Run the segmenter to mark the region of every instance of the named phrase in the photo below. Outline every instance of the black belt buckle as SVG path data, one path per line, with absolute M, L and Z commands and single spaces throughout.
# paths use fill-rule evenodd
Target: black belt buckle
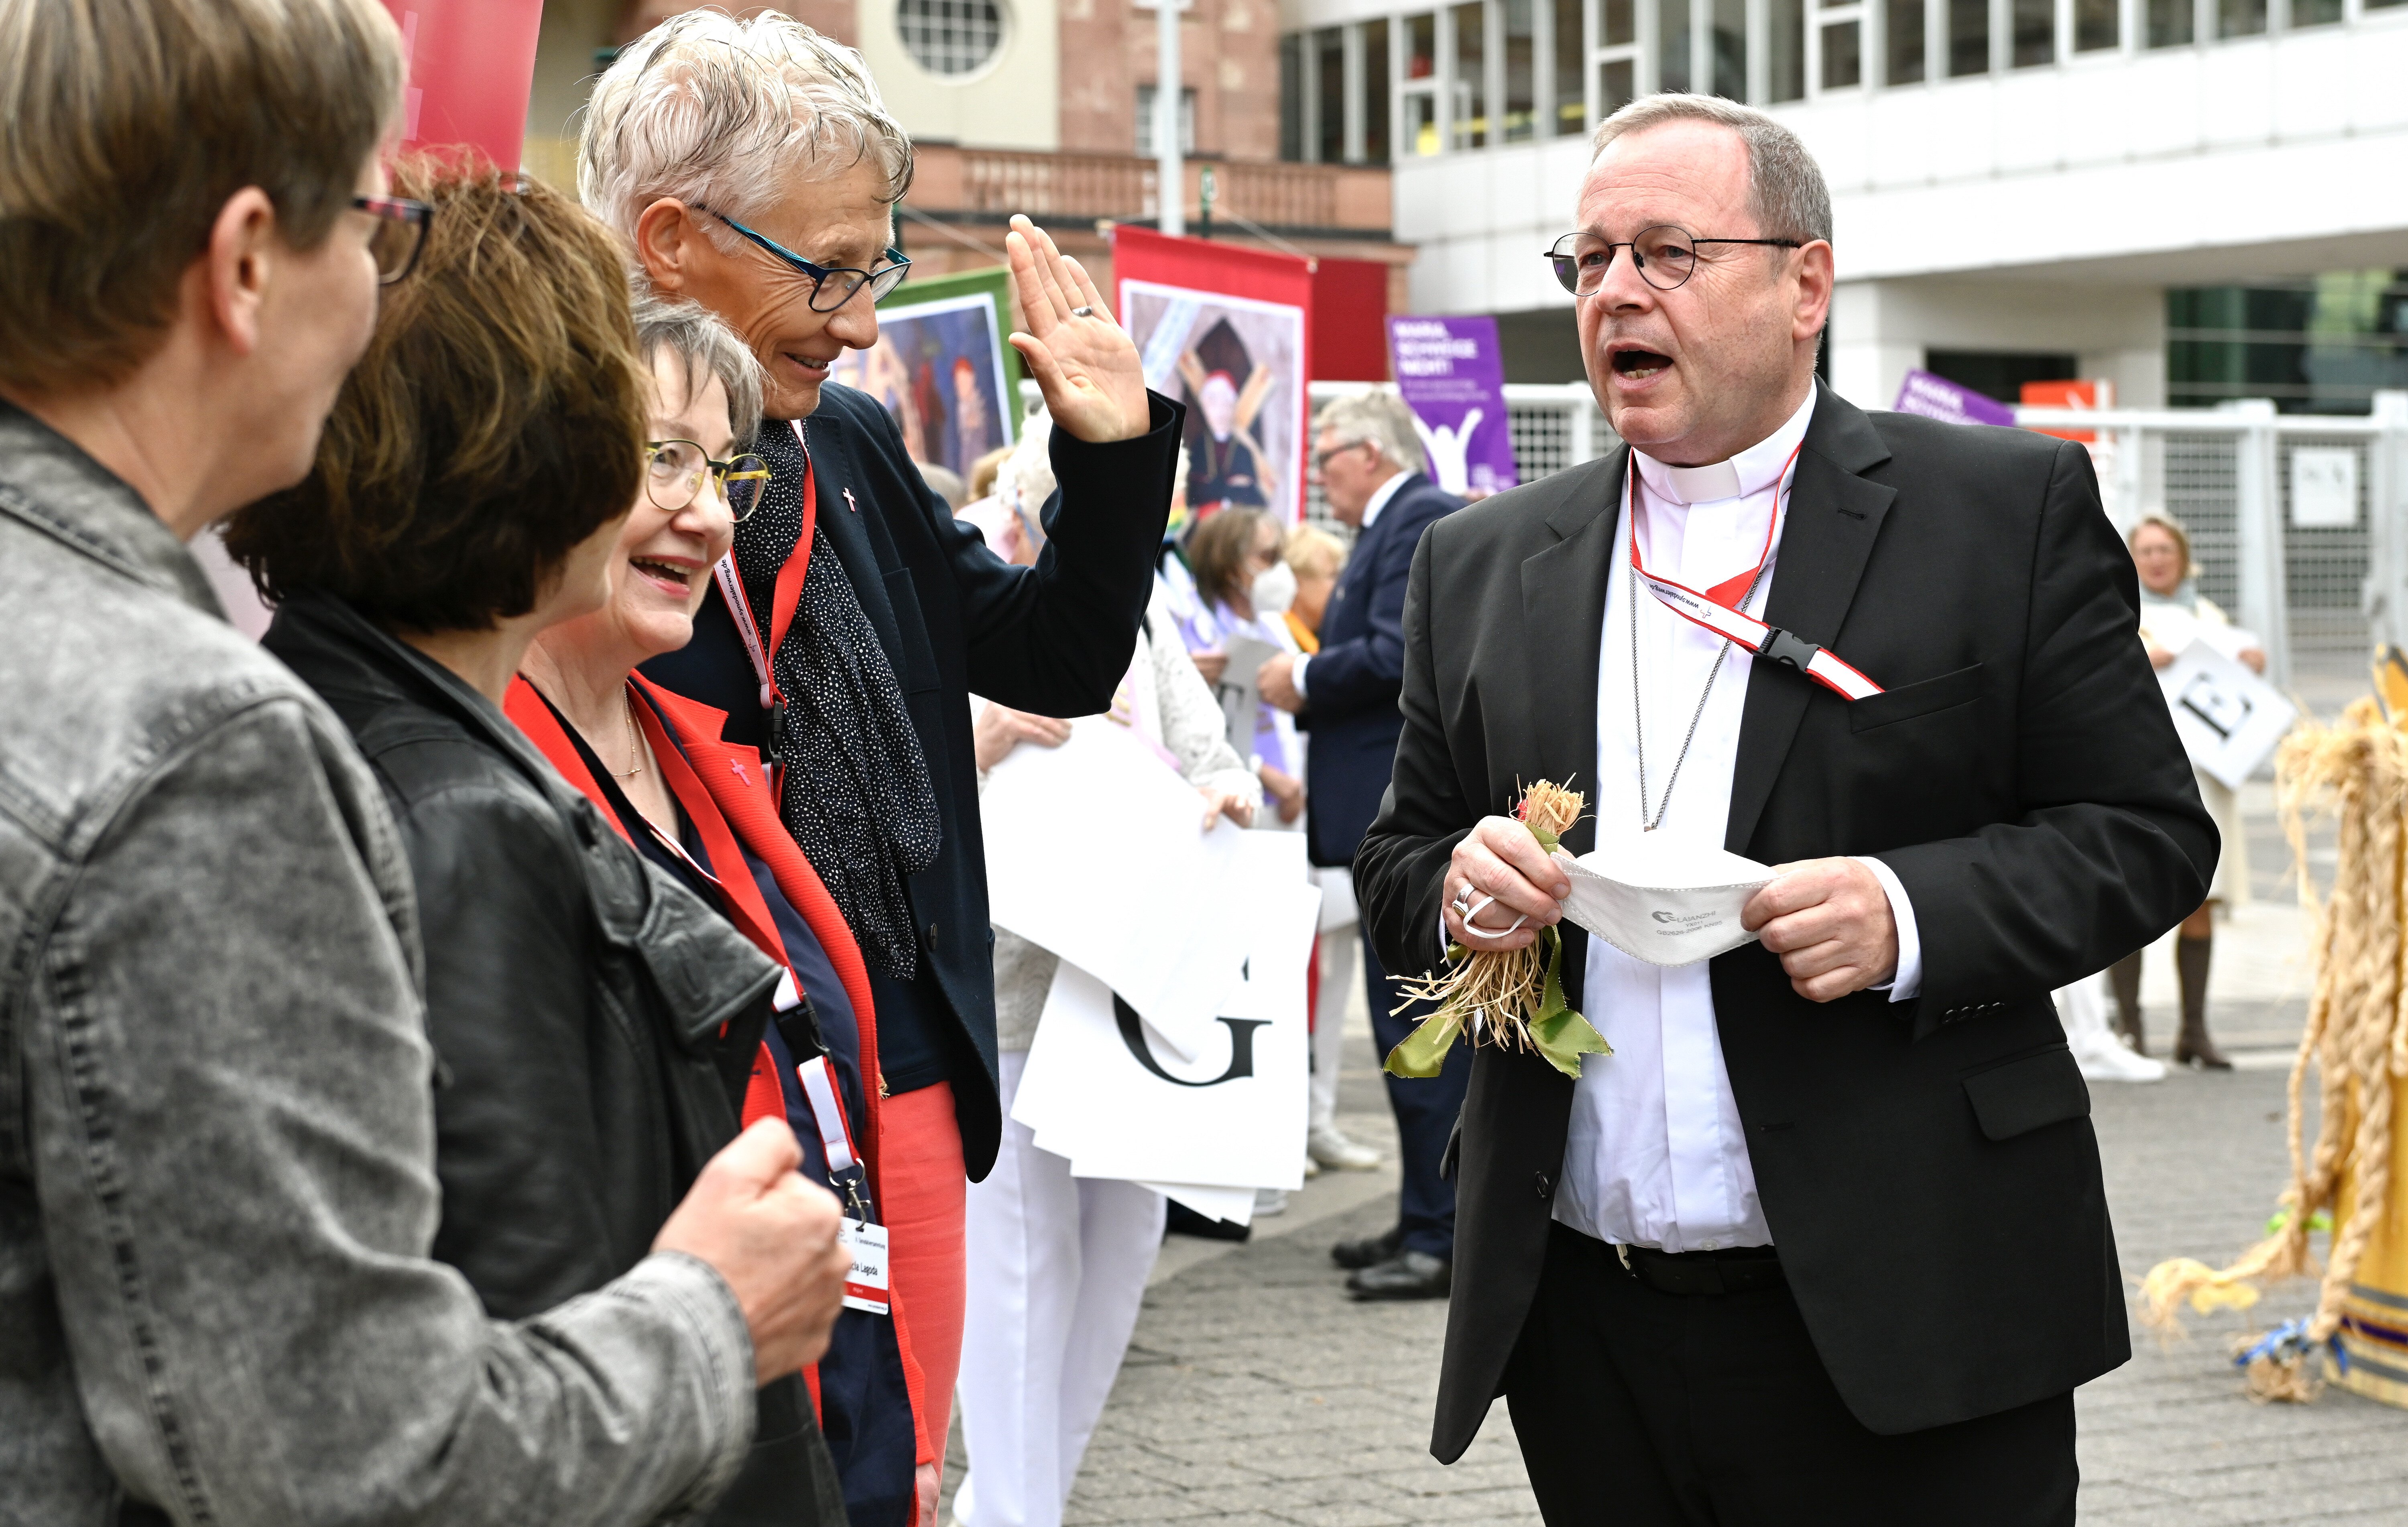
M 1785 1285 L 1786 1278 L 1776 1253 L 1770 1248 L 1740 1249 L 1730 1252 L 1702 1251 L 1675 1254 L 1642 1247 L 1627 1247 L 1625 1263 L 1634 1277 L 1656 1292 L 1677 1296 L 1711 1296 L 1742 1293 Z
M 1802 672 L 1806 671 L 1813 659 L 1824 649 L 1819 646 L 1810 643 L 1781 628 L 1768 626 L 1766 639 L 1760 650 L 1760 655 Z

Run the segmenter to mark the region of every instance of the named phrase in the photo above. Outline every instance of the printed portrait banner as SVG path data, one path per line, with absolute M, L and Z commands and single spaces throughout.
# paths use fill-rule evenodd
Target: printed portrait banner
M 1500 492 L 1519 483 L 1510 421 L 1502 390 L 1503 375 L 1497 323 L 1493 317 L 1394 317 L 1386 321 L 1391 364 L 1398 392 L 1413 414 L 1433 479 L 1446 492 Z
M 1920 369 L 1908 370 L 1894 406 L 1894 411 L 1922 416 L 1952 423 L 2013 427 L 2016 421 L 2013 408 L 1958 383 Z
M 893 417 L 914 461 L 946 467 L 967 478 L 979 457 L 1018 438 L 1020 367 L 1018 354 L 1004 340 L 1010 328 L 1009 273 L 1003 266 L 903 285 L 878 308 L 879 340 L 869 350 L 845 350 L 831 368 L 831 378 L 872 394 Z
M 1213 241 L 1178 238 L 1124 226 L 1114 229 L 1114 277 L 1121 321 L 1140 349 L 1149 387 L 1187 403 L 1188 502 L 1192 517 L 1226 506 L 1261 507 L 1287 524 L 1302 519 L 1308 421 L 1312 274 L 1309 261 Z
M 383 0 L 400 30 L 408 70 L 398 146 L 405 150 L 466 145 L 503 169 L 516 171 L 521 165 L 542 7 L 540 0 Z

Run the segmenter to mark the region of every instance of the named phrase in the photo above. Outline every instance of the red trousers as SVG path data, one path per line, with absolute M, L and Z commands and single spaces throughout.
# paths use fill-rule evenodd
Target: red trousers
M 890 1282 L 907 1337 L 907 1379 L 911 1377 L 919 1429 L 919 1463 L 942 1463 L 963 1340 L 966 1290 L 965 1259 L 966 1177 L 962 1147 L 951 1084 L 940 1083 L 882 1099 L 880 1122 L 882 1215 L 891 1233 Z

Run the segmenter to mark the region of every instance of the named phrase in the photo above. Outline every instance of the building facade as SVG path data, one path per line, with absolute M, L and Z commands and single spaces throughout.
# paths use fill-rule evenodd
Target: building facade
M 1283 0 L 1282 150 L 1298 162 L 1394 165 L 1397 237 L 1416 246 L 1412 310 L 1498 314 L 1514 380 L 1570 380 L 1581 374 L 1568 307 L 1539 254 L 1570 222 L 1593 123 L 1639 93 L 1693 88 L 1763 106 L 1795 127 L 1824 165 L 1834 193 L 1839 278 L 1825 364 L 1836 389 L 1858 403 L 1886 407 L 1910 366 L 1937 370 L 2012 399 L 2021 380 L 2101 377 L 2126 406 L 2199 406 L 2264 396 L 2286 411 L 2364 412 L 2374 390 L 2408 385 L 2408 7 L 2401 0 L 1479 0 L 1420 10 L 1380 0 Z

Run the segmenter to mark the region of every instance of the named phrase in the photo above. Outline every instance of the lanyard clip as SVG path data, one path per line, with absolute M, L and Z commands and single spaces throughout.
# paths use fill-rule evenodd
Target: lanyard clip
M 1803 672 L 1823 650 L 1819 646 L 1805 641 L 1784 629 L 1768 625 L 1765 638 L 1759 649 L 1759 655 Z

